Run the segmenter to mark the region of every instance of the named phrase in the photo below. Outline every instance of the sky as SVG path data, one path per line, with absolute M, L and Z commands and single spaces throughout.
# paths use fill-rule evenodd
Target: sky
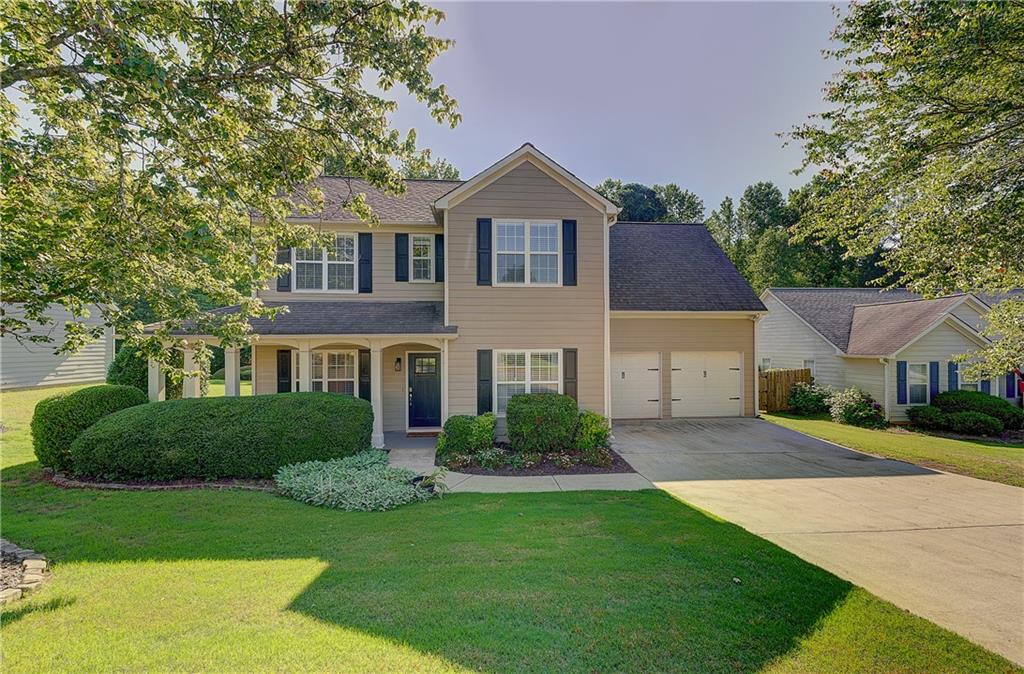
M 726 195 L 738 199 L 745 186 L 761 180 L 773 181 L 784 190 L 805 183 L 810 177 L 791 175 L 803 157 L 798 146 L 785 147 L 778 135 L 823 109 L 822 88 L 838 67 L 822 58 L 835 22 L 831 3 L 430 3 L 446 12 L 446 22 L 430 32 L 456 40 L 454 46 L 436 60 L 430 70 L 457 100 L 464 121 L 453 130 L 435 124 L 421 105 L 404 99 L 392 121 L 397 129 L 416 128 L 420 145 L 453 162 L 466 179 L 528 141 L 592 186 L 609 177 L 647 184 L 674 182 L 700 195 L 709 213 Z

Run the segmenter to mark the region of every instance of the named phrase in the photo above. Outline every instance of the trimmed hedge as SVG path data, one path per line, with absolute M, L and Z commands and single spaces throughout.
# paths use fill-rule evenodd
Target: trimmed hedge
M 920 428 L 932 430 L 945 430 L 948 426 L 948 415 L 936 406 L 930 405 L 908 407 L 906 414 L 912 425 Z
M 60 471 L 66 471 L 71 467 L 70 448 L 74 440 L 83 432 L 104 417 L 112 413 L 147 402 L 147 396 L 134 387 L 104 384 L 80 389 L 70 393 L 57 395 L 41 400 L 34 409 L 31 427 L 35 453 L 41 465 Z
M 987 436 L 1000 434 L 1004 429 L 1002 422 L 996 418 L 980 412 L 970 411 L 948 413 L 946 428 L 956 433 L 967 435 Z
M 450 417 L 445 421 L 442 433 L 438 437 L 436 453 L 439 459 L 445 459 L 453 455 L 472 455 L 494 447 L 495 416 L 492 412 L 480 416 L 466 415 L 455 415 Z
M 370 448 L 373 414 L 369 401 L 330 393 L 305 392 L 234 398 L 200 398 L 150 403 L 112 414 L 83 433 L 71 446 L 72 471 L 78 475 L 100 478 L 152 481 L 181 479 L 270 478 L 282 466 L 306 461 L 342 458 Z
M 959 412 L 978 412 L 994 418 L 1000 421 L 1004 428 L 1012 430 L 1019 430 L 1024 427 L 1024 410 L 1001 398 L 986 393 L 966 390 L 957 390 L 940 393 L 934 398 L 933 404 L 947 414 Z
M 594 451 L 608 446 L 611 429 L 607 418 L 600 414 L 589 410 L 583 410 L 579 415 L 575 441 L 575 448 L 582 452 L 589 452 L 595 456 L 600 456 L 600 452 Z M 591 465 L 604 465 L 599 463 Z
M 569 396 L 555 393 L 516 394 L 509 400 L 506 412 L 507 433 L 512 449 L 518 452 L 547 452 L 562 451 L 573 446 L 578 419 L 579 412 L 576 400 Z
M 807 416 L 829 412 L 829 401 L 835 391 L 829 387 L 825 387 L 803 382 L 797 382 L 792 386 L 788 401 L 790 411 L 796 414 Z

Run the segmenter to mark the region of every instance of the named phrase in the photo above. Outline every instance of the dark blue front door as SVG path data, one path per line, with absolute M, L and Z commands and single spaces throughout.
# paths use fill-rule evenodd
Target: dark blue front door
M 434 353 L 409 354 L 408 363 L 409 391 L 409 427 L 439 427 L 441 420 L 441 377 L 440 354 Z

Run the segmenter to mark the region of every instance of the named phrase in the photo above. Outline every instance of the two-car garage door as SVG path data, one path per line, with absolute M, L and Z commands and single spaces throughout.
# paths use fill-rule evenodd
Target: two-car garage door
M 742 390 L 742 355 L 738 352 L 716 351 L 681 351 L 668 354 L 671 365 L 671 417 L 741 416 L 743 411 Z M 661 416 L 661 368 L 662 354 L 658 352 L 612 353 L 612 416 L 618 419 L 657 418 Z

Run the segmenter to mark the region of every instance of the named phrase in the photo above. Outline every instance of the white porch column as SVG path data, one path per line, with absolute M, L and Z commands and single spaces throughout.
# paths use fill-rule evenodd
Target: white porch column
M 382 389 L 383 372 L 382 363 L 382 349 L 379 343 L 371 343 L 370 353 L 371 369 L 371 402 L 373 413 L 373 424 L 371 442 L 374 447 L 380 448 L 384 447 Z
M 308 392 L 312 391 L 311 378 L 311 350 L 308 343 L 302 343 L 299 348 L 299 391 L 304 392 Z
M 225 349 L 225 396 L 236 397 L 240 395 L 240 355 L 238 347 L 229 347 Z
M 166 393 L 166 377 L 159 362 L 154 360 L 148 360 L 148 397 L 150 402 L 165 401 Z
M 441 425 L 443 426 L 448 417 L 448 365 L 449 339 L 441 340 Z
M 201 383 L 200 378 L 202 374 L 199 370 L 198 364 L 195 359 L 193 349 L 186 347 L 183 350 L 183 362 L 185 374 L 183 381 L 183 398 L 197 398 L 201 397 Z

